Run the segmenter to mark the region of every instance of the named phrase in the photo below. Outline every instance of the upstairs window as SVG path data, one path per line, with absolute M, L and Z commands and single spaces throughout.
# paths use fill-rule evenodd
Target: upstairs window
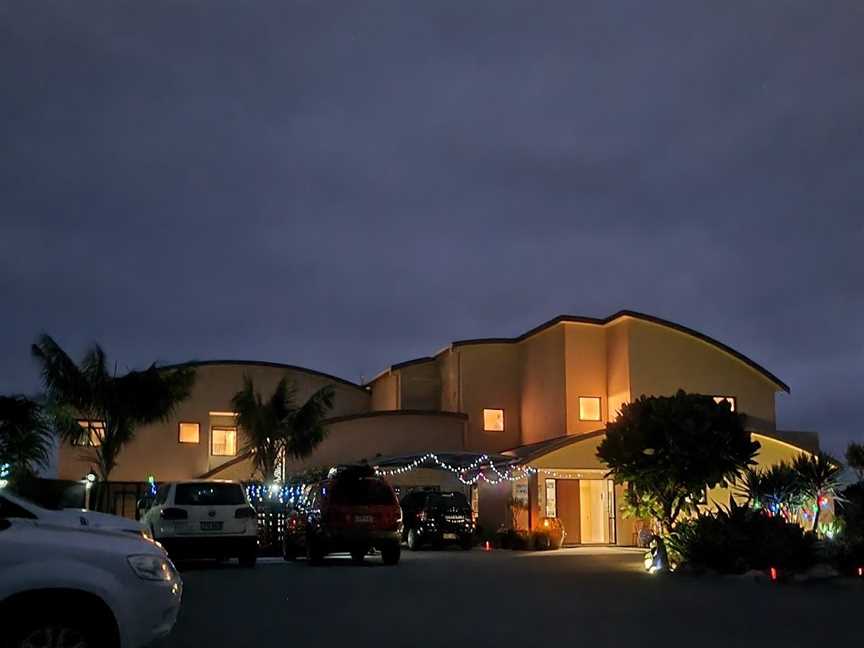
M 197 444 L 200 440 L 200 424 L 196 422 L 179 422 L 179 443 Z
M 601 421 L 601 397 L 579 397 L 579 420 L 584 421 Z
M 728 403 L 730 407 L 732 412 L 737 412 L 737 404 L 735 396 L 713 396 L 713 400 L 717 403 Z
M 73 446 L 88 447 L 100 447 L 104 437 L 105 424 L 101 421 L 78 420 L 78 424 L 81 428 L 80 434 L 72 443 Z
M 232 456 L 236 455 L 237 447 L 237 427 L 211 427 L 211 454 L 215 456 Z
M 484 431 L 504 431 L 504 409 L 483 409 L 484 427 Z

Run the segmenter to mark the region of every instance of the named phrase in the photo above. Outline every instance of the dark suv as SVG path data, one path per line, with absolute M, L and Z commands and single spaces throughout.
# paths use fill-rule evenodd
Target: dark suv
M 404 518 L 403 540 L 407 542 L 409 549 L 414 550 L 421 548 L 425 544 L 442 545 L 446 543 L 458 543 L 463 549 L 468 550 L 473 546 L 474 534 L 474 527 L 471 508 L 465 496 L 458 492 L 444 492 L 422 491 L 407 494 L 401 501 Z
M 365 468 L 348 468 L 329 478 L 313 484 L 287 514 L 283 543 L 283 557 L 291 561 L 304 552 L 310 564 L 319 563 L 326 554 L 348 551 L 355 562 L 361 562 L 372 548 L 379 550 L 384 564 L 396 565 L 400 558 L 400 542 L 402 534 L 402 513 L 393 489 L 386 481 Z

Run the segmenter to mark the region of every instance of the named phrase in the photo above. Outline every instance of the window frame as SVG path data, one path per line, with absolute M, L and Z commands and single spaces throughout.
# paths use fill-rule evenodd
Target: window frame
M 506 429 L 505 408 L 499 407 L 483 407 L 483 431 L 488 432 L 497 433 L 504 432 Z M 487 428 L 486 421 L 486 411 L 495 412 L 500 412 L 501 425 L 500 429 L 495 429 Z
M 237 457 L 237 442 L 238 428 L 237 426 L 223 425 L 210 425 L 210 455 L 217 457 Z M 226 453 L 214 453 L 214 432 L 218 430 L 221 431 L 226 431 L 233 430 L 235 435 L 234 440 L 234 452 L 230 454 Z
M 578 415 L 578 420 L 581 422 L 603 422 L 603 416 L 602 403 L 603 397 L 599 396 L 590 396 L 586 395 L 577 397 Z M 583 418 L 582 413 L 582 399 L 587 400 L 596 400 L 597 402 L 598 418 Z
M 732 413 L 738 413 L 738 402 L 736 396 L 726 395 L 712 394 L 712 398 L 715 403 L 719 404 L 722 402 L 727 402 L 731 401 L 732 409 Z M 719 401 L 716 399 L 724 399 Z
M 178 421 L 178 443 L 185 445 L 196 445 L 200 444 L 201 428 L 200 422 L 194 421 Z M 197 425 L 198 435 L 197 441 L 183 441 L 181 433 L 183 425 Z
M 86 443 L 82 443 L 73 439 L 70 444 L 74 447 L 91 448 L 97 448 L 101 446 L 104 441 L 105 422 L 100 420 L 80 419 L 76 419 L 76 422 L 82 430 L 82 437 L 86 431 Z M 99 441 L 98 445 L 93 443 L 93 437 L 94 433 Z M 95 427 L 95 424 L 100 424 L 102 427 Z M 97 433 L 97 429 L 101 431 L 101 436 Z

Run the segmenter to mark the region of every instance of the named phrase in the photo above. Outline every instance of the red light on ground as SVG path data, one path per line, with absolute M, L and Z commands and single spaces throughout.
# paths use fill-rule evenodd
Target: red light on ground
M 486 551 L 492 551 L 492 549 L 491 542 L 487 540 L 486 542 L 485 540 L 484 549 Z
M 770 577 L 772 581 L 777 581 L 778 577 L 778 573 L 776 568 L 771 566 L 770 571 Z
M 859 577 L 864 576 L 864 567 L 858 567 L 857 572 L 857 573 Z

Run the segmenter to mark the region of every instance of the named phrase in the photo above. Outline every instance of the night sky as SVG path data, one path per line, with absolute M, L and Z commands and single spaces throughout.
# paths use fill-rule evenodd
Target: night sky
M 435 352 L 456 338 L 516 335 L 560 313 L 605 316 L 623 308 L 644 311 L 700 330 L 747 354 L 791 385 L 792 394 L 777 396 L 781 428 L 820 430 L 824 446 L 839 455 L 850 438 L 864 439 L 864 187 L 864 5 L 859 0 L 702 2 L 461 0 L 344 2 L 272 0 L 78 1 L 0 0 L 0 392 L 34 392 L 39 384 L 28 346 L 40 331 L 49 332 L 76 355 L 98 340 L 122 368 L 193 359 L 259 359 L 303 365 L 358 381 L 396 362 Z

